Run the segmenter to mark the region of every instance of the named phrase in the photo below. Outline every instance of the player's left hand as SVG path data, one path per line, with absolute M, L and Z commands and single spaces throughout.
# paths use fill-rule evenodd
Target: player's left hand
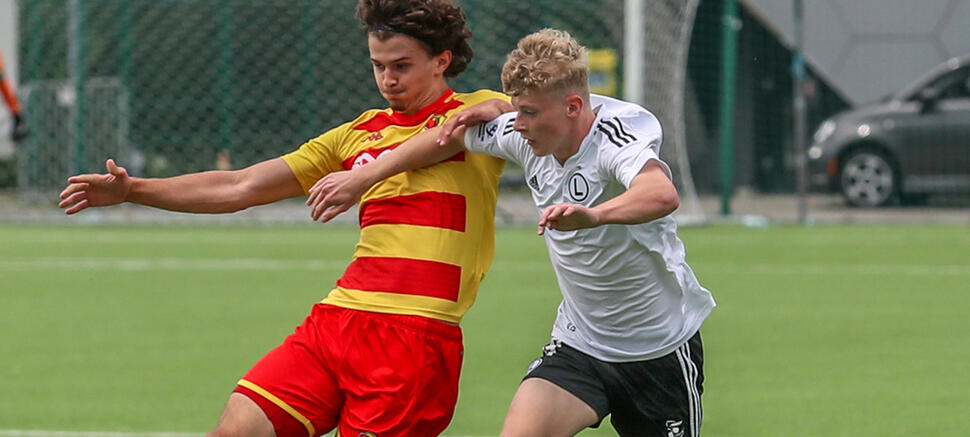
M 309 191 L 309 196 L 306 203 L 311 209 L 311 218 L 316 221 L 327 222 L 357 204 L 367 188 L 366 184 L 357 177 L 359 173 L 352 171 L 340 171 L 331 173 L 317 181 Z
M 548 206 L 541 214 L 538 223 L 538 234 L 543 235 L 546 229 L 551 229 L 564 231 L 568 231 L 593 227 L 598 225 L 599 221 L 599 214 L 594 210 L 581 205 L 565 203 Z
M 504 113 L 514 111 L 514 107 L 506 101 L 501 99 L 490 99 L 459 112 L 444 123 L 437 139 L 439 145 L 446 145 L 451 139 L 454 134 L 463 135 L 465 131 L 458 128 L 471 126 L 490 121 L 498 117 Z

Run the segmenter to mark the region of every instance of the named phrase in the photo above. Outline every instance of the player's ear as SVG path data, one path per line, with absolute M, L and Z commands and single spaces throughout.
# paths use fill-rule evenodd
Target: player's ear
M 439 54 L 435 56 L 435 72 L 439 74 L 443 74 L 447 70 L 451 63 L 453 58 L 453 54 L 451 50 L 444 50 Z
M 585 106 L 585 102 L 577 93 L 571 93 L 566 96 L 566 112 L 567 116 L 572 117 L 578 117 L 582 111 Z

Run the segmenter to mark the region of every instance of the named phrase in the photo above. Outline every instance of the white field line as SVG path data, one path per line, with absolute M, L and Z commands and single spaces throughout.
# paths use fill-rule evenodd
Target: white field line
M 41 430 L 0 430 L 0 436 L 5 437 L 200 437 L 206 435 L 203 433 L 186 433 L 164 432 L 144 432 L 140 433 L 124 432 L 90 431 L 83 432 L 79 431 Z
M 772 264 L 766 263 L 754 264 L 725 262 L 727 263 L 705 263 L 705 272 L 711 272 L 715 271 L 722 274 L 795 275 L 839 276 L 856 275 L 871 275 L 891 277 L 908 276 L 970 276 L 970 265 L 964 264 L 917 264 L 913 263 L 883 264 L 878 263 L 868 264 Z
M 0 257 L 0 272 L 67 270 L 103 270 L 126 271 L 169 270 L 294 270 L 307 270 L 314 271 L 327 269 L 342 270 L 349 264 L 349 260 L 332 261 L 328 260 L 306 260 L 255 258 L 202 258 L 198 259 L 182 258 L 98 258 L 50 257 L 28 258 L 24 257 L 10 258 Z M 494 266 L 498 269 L 512 268 L 553 272 L 547 261 L 509 262 L 495 262 Z
M 350 260 L 303 260 L 260 258 L 97 258 L 51 257 L 29 258 L 25 257 L 9 258 L 0 258 L 0 272 L 67 270 L 108 270 L 117 271 L 188 270 L 192 271 L 207 270 L 225 271 L 230 270 L 343 270 Z M 704 264 L 704 271 L 710 273 L 715 272 L 721 274 L 795 275 L 804 274 L 827 276 L 862 275 L 897 276 L 970 276 L 970 264 L 924 264 L 904 263 L 884 264 L 880 263 L 862 264 L 779 264 L 763 263 L 757 264 L 722 262 L 709 262 Z M 552 273 L 552 268 L 546 260 L 517 261 L 495 260 L 492 270 L 497 272 L 507 269 L 538 271 Z
M 161 232 L 153 234 L 135 234 L 112 232 L 102 232 L 76 235 L 60 231 L 52 231 L 48 234 L 30 234 L 30 243 L 34 245 L 60 245 L 83 242 L 92 246 L 118 244 L 127 246 L 144 244 L 161 245 L 194 245 L 273 246 L 311 245 L 317 247 L 334 246 L 343 247 L 354 244 L 357 240 L 356 236 L 344 238 L 324 237 L 317 238 L 315 234 L 303 233 L 272 235 L 255 232 L 246 236 L 245 241 L 241 241 L 238 233 L 230 233 L 214 230 L 202 232 Z
M 40 258 L 0 258 L 0 271 L 67 270 L 111 270 L 134 271 L 157 270 L 305 270 L 342 269 L 347 266 L 348 261 L 304 260 L 292 260 L 257 258 L 203 258 L 199 259 L 179 258 L 67 258 L 44 257 Z
M 0 437 L 203 437 L 205 433 L 158 432 L 120 432 L 98 431 L 74 431 L 52 430 L 26 430 L 0 429 Z M 444 437 L 495 437 L 493 436 L 441 436 Z M 333 434 L 326 434 L 327 437 Z

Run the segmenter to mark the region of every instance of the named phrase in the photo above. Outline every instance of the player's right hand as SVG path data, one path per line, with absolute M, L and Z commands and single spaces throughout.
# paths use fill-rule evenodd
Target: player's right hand
M 538 235 L 543 235 L 547 229 L 566 231 L 588 228 L 598 226 L 601 221 L 600 216 L 595 209 L 586 207 L 582 205 L 566 203 L 560 203 L 545 208 L 540 215 L 537 231 Z
M 437 143 L 443 146 L 448 144 L 456 130 L 461 127 L 466 127 L 493 120 L 504 113 L 514 111 L 514 107 L 506 101 L 501 99 L 490 99 L 461 111 L 457 114 L 446 121 L 443 125 L 440 133 L 437 139 Z M 464 130 L 458 130 L 457 135 L 464 135 Z
M 65 209 L 66 214 L 73 214 L 90 207 L 108 206 L 118 204 L 125 201 L 131 188 L 132 182 L 125 168 L 117 166 L 111 158 L 106 161 L 107 174 L 86 174 L 73 176 L 68 179 L 69 184 L 60 194 L 61 201 L 59 207 Z

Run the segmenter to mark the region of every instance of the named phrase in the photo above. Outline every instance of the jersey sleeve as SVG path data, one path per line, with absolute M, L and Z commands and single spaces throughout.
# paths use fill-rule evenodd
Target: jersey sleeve
M 502 93 L 486 89 L 482 89 L 466 94 L 462 94 L 460 98 L 462 102 L 469 106 L 477 105 L 478 104 L 491 99 L 499 99 L 508 102 L 510 101 L 510 97 Z
M 521 166 L 525 161 L 524 152 L 531 152 L 524 139 L 513 128 L 517 113 L 513 112 L 504 114 L 489 122 L 469 127 L 465 133 L 465 147 L 470 151 L 495 156 L 515 163 Z
M 344 125 L 333 129 L 305 143 L 297 150 L 283 156 L 282 158 L 289 166 L 300 183 L 305 193 L 321 178 L 332 172 L 342 170 L 341 162 L 335 148 L 342 143 L 342 137 L 348 126 Z
M 672 180 L 672 174 L 669 167 L 659 156 L 662 139 L 662 129 L 660 123 L 654 115 L 645 111 L 632 116 L 602 118 L 596 126 L 603 138 L 600 148 L 600 168 L 628 188 L 635 177 L 650 160 L 656 160 L 661 166 L 668 178 Z

